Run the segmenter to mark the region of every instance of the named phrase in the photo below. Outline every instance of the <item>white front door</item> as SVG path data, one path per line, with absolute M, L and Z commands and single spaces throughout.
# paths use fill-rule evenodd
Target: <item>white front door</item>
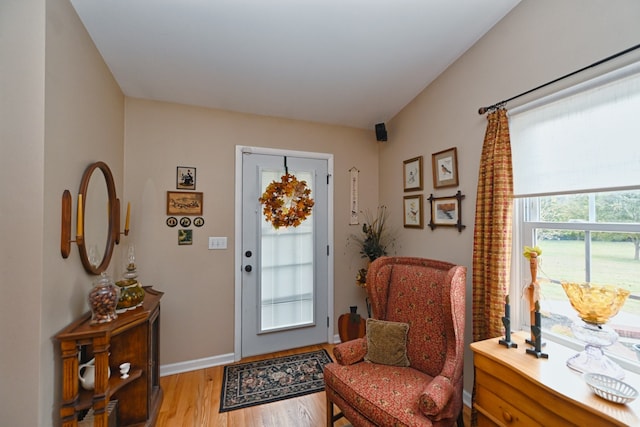
M 328 230 L 328 200 L 329 176 L 327 159 L 306 158 L 299 155 L 242 153 L 242 220 L 241 275 L 241 356 L 244 357 L 326 342 L 328 338 L 329 283 L 328 276 L 329 251 Z M 311 215 L 297 227 L 281 227 L 277 230 L 264 218 L 263 207 L 258 200 L 272 180 L 279 181 L 286 170 L 300 181 L 306 181 L 315 203 Z

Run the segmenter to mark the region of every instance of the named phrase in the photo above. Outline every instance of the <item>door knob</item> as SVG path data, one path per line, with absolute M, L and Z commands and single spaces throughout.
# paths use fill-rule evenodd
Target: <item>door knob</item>
M 244 268 L 245 271 L 247 272 L 251 272 L 252 270 L 252 266 L 250 265 L 246 265 Z

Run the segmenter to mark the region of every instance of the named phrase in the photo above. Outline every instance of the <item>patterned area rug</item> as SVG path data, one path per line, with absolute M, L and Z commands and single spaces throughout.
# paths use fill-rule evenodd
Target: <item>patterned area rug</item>
M 324 390 L 324 382 L 323 369 L 326 364 L 333 361 L 325 349 L 312 352 L 258 361 L 225 366 L 222 387 L 220 403 L 220 412 L 224 412 L 277 401 L 322 391 Z

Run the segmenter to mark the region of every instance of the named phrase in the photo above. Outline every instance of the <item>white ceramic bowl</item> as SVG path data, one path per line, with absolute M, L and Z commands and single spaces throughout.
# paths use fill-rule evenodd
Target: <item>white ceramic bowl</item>
M 594 392 L 598 396 L 614 403 L 625 404 L 634 400 L 638 397 L 638 391 L 629 385 L 619 380 L 605 375 L 594 373 L 585 373 L 583 376 L 587 384 Z

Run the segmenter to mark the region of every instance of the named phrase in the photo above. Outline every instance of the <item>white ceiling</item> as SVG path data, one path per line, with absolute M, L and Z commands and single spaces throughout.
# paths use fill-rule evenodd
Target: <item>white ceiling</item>
M 233 111 L 372 129 L 375 123 L 388 121 L 513 8 L 521 0 L 70 0 L 118 83 L 127 96 L 215 108 Z

